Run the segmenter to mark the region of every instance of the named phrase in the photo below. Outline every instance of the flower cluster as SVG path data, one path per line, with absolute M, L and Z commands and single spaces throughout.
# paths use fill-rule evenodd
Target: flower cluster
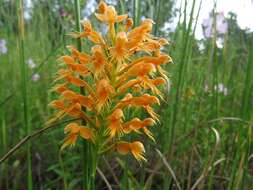
M 131 133 L 145 134 L 154 141 L 154 138 L 149 128 L 155 124 L 159 119 L 158 115 L 153 109 L 153 105 L 159 105 L 162 94 L 158 86 L 166 85 L 167 81 L 166 72 L 162 69 L 161 65 L 171 62 L 171 57 L 160 51 L 163 46 L 168 44 L 167 40 L 162 38 L 157 38 L 151 35 L 153 21 L 149 19 L 144 20 L 140 25 L 132 29 L 133 24 L 133 20 L 126 15 L 118 15 L 114 7 L 108 5 L 101 1 L 98 7 L 98 11 L 95 15 L 98 20 L 108 25 L 108 30 L 107 34 L 103 36 L 93 28 L 92 24 L 87 20 L 82 23 L 83 27 L 83 32 L 79 33 L 76 32 L 71 34 L 72 37 L 81 39 L 86 38 L 93 43 L 89 54 L 79 51 L 73 46 L 67 46 L 71 55 L 64 55 L 58 59 L 64 64 L 64 68 L 59 69 L 55 80 L 58 84 L 52 89 L 59 94 L 59 99 L 53 101 L 49 104 L 58 111 L 55 115 L 49 122 L 55 121 L 67 116 L 77 119 L 77 122 L 73 122 L 67 125 L 64 131 L 67 135 L 64 141 L 62 148 L 75 145 L 78 138 L 82 138 L 89 141 L 98 147 L 98 152 L 103 153 L 110 150 L 116 151 L 122 154 L 132 153 L 137 160 L 145 160 L 144 155 L 145 150 L 143 144 L 138 141 L 128 142 L 123 140 L 125 136 Z M 143 119 L 135 117 L 127 119 L 126 115 L 131 110 L 135 110 L 141 108 L 147 113 L 148 117 Z M 80 93 L 77 87 L 85 90 L 85 93 Z M 117 30 L 115 25 L 117 22 Z

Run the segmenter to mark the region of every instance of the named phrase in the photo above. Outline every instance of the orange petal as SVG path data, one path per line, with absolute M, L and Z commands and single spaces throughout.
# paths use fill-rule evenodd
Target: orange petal
M 68 79 L 69 82 L 78 87 L 83 87 L 87 89 L 91 96 L 95 98 L 96 96 L 96 95 L 90 85 L 85 81 L 75 77 L 71 76 L 69 76 Z
M 147 118 L 143 120 L 144 126 L 153 126 L 155 123 L 155 121 L 151 118 Z
M 154 120 L 159 121 L 159 115 L 153 111 L 155 110 L 151 109 L 153 108 L 149 106 L 145 106 L 145 108 L 149 114 Z
M 106 22 L 107 20 L 105 16 L 103 14 L 99 14 L 95 13 L 96 18 L 102 22 Z
M 123 111 L 120 109 L 116 109 L 108 118 L 108 120 L 112 121 L 116 121 L 124 117 Z
M 104 14 L 106 12 L 107 8 L 107 4 L 102 0 L 102 2 L 101 0 L 98 6 L 98 12 L 102 14 Z
M 115 92 L 113 88 L 109 83 L 108 80 L 104 79 L 101 79 L 101 80 L 97 82 L 96 89 L 96 94 L 98 98 L 97 107 L 99 112 L 101 109 L 107 101 L 109 98 L 109 96 Z
M 53 81 L 55 82 L 62 79 L 69 77 L 71 75 L 72 75 L 73 72 L 71 70 L 65 69 L 59 69 L 57 73 L 59 76 Z
M 68 146 L 74 146 L 76 142 L 77 138 L 77 134 L 71 134 L 67 136 L 64 140 L 64 142 L 62 146 L 61 145 L 61 150 L 62 150 Z
M 87 140 L 92 140 L 90 141 L 94 142 L 94 135 L 91 129 L 83 126 L 80 126 L 79 130 L 80 134 L 81 137 Z
M 68 90 L 67 85 L 66 87 L 67 83 L 62 83 L 64 84 L 60 84 L 54 87 L 52 90 L 57 92 L 61 94 L 62 93 L 66 90 Z
M 141 160 L 146 161 L 147 161 L 144 156 L 145 150 L 145 149 L 142 143 L 138 141 L 134 141 L 136 142 L 132 142 L 130 145 L 130 149 L 133 155 L 138 161 L 143 161 Z
M 123 133 L 123 129 L 121 123 L 121 121 L 115 121 L 111 122 L 108 126 L 108 131 L 110 135 L 111 138 L 115 137 L 117 134 L 121 135 Z
M 118 88 L 119 93 L 123 93 L 130 88 L 136 85 L 137 83 L 138 85 L 141 81 L 137 79 L 133 79 L 127 82 L 127 83 L 123 85 Z
M 132 29 L 133 23 L 133 19 L 132 18 L 128 18 L 126 21 L 125 25 L 125 29 L 126 31 L 130 29 L 131 27 Z
M 73 57 L 65 55 L 66 56 L 62 56 L 58 59 L 62 60 L 67 64 L 75 64 L 75 61 Z
M 61 110 L 65 108 L 64 102 L 61 100 L 55 100 L 53 101 L 49 104 L 49 105 L 57 109 L 60 109 Z
M 146 135 L 153 141 L 155 142 L 155 139 L 151 131 L 145 127 L 144 126 L 143 130 Z
M 139 63 L 134 65 L 125 73 L 124 77 L 125 75 L 125 77 L 138 76 L 142 76 L 147 75 L 155 71 L 155 66 L 154 68 L 153 64 L 149 63 Z
M 77 97 L 76 97 L 79 103 L 83 106 L 84 106 L 90 110 L 92 110 L 94 105 L 94 103 L 93 99 L 89 96 L 78 95 Z
M 71 52 L 73 58 L 76 59 L 78 58 L 80 53 L 74 46 L 70 45 L 67 46 L 67 47 Z
M 116 17 L 116 22 L 121 22 L 126 19 L 127 19 L 128 15 L 126 14 L 122 15 L 120 15 Z
M 62 95 L 62 96 L 68 100 L 71 100 L 76 98 L 76 93 L 74 91 L 70 90 L 67 90 L 63 92 Z
M 164 38 L 161 38 L 158 40 L 161 46 L 163 46 L 169 44 L 168 40 Z
M 115 149 L 116 147 L 116 149 L 120 154 L 125 155 L 128 153 L 129 153 L 130 149 L 129 143 L 124 141 L 121 141 L 117 143 Z
M 159 77 L 157 78 L 152 80 L 152 83 L 157 86 L 163 84 L 167 83 L 166 82 L 166 81 L 163 77 Z
M 92 62 L 94 67 L 94 74 L 96 78 L 103 70 L 106 63 L 106 59 L 105 57 L 102 49 L 101 46 L 97 45 L 95 46 L 93 46 L 91 50 L 93 54 Z
M 78 133 L 79 131 L 79 125 L 76 123 L 71 123 L 67 125 L 64 129 L 64 133 L 69 133 L 73 134 L 74 133 Z
M 122 119 L 124 116 L 123 111 L 120 109 L 116 109 L 107 119 L 109 120 L 109 124 L 108 129 L 109 129 L 110 137 L 114 137 L 117 134 L 122 134 L 123 130 L 121 123 L 122 123 Z

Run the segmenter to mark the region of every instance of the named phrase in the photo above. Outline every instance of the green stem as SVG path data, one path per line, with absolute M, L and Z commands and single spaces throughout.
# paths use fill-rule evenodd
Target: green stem
M 2 120 L 2 141 L 3 151 L 6 151 L 7 147 L 7 130 L 5 121 L 5 117 L 3 112 L 1 112 L 2 118 L 1 116 Z M 9 188 L 9 182 L 8 177 L 9 179 L 8 168 L 8 161 L 7 159 L 6 163 L 3 164 L 1 169 L 4 173 L 5 171 L 5 179 L 6 179 L 5 183 L 6 187 L 5 185 L 6 190 L 10 189 Z M 0 177 L 0 181 L 2 180 Z
M 125 1 L 121 0 L 119 0 L 120 4 L 120 12 L 121 10 L 120 14 L 125 14 Z
M 250 106 L 250 102 L 251 86 L 253 83 L 252 81 L 253 77 L 252 78 L 253 74 L 253 40 L 251 40 L 250 49 L 249 58 L 247 67 L 246 72 L 245 84 L 243 94 L 241 117 L 245 119 L 248 119 L 251 109 Z
M 96 172 L 98 160 L 99 156 L 98 158 L 98 152 L 96 147 L 89 146 L 93 149 L 91 150 L 92 152 L 92 157 L 93 161 L 92 159 L 91 172 L 90 185 L 90 189 L 93 190 L 95 190 L 95 184 Z M 94 144 L 93 146 L 95 146 Z
M 160 25 L 160 17 L 161 5 L 162 7 L 163 0 L 157 0 L 156 3 L 157 3 L 156 6 L 157 7 L 156 12 L 156 17 L 155 21 L 156 23 L 154 31 L 154 35 L 157 36 L 158 33 L 158 29 Z
M 19 0 L 17 1 L 18 5 L 18 9 L 19 25 L 19 52 L 20 60 L 21 80 L 23 105 L 24 121 L 24 126 L 26 126 L 26 130 L 27 134 L 30 134 L 31 130 L 31 127 L 29 123 L 28 105 L 27 96 L 27 73 L 25 61 L 24 50 L 24 25 L 23 6 L 23 0 Z M 31 153 L 31 146 L 29 142 L 27 145 L 27 156 L 28 170 L 28 174 L 27 179 L 28 179 L 27 183 L 28 190 L 32 190 L 33 189 L 32 178 L 32 172 Z
M 61 169 L 63 172 L 63 180 L 64 190 L 67 190 L 68 189 L 67 176 L 65 170 L 64 161 L 63 163 L 61 152 L 59 152 L 58 158 L 59 156 L 59 161 Z
M 91 189 L 91 185 L 93 185 L 92 181 L 94 177 L 92 174 L 92 169 L 91 167 L 93 159 L 90 153 L 92 148 L 87 141 L 84 141 L 83 144 L 83 161 L 84 165 L 83 178 L 83 186 L 84 190 L 89 190 Z M 73 1 L 75 2 L 74 7 L 75 5 L 75 16 L 76 30 L 77 32 L 81 32 L 80 15 L 80 1 L 78 0 Z M 77 47 L 78 51 L 81 51 L 82 49 L 81 39 L 79 37 L 77 40 Z M 84 88 L 80 88 L 80 90 L 81 94 L 85 94 Z M 86 125 L 86 123 L 87 122 L 83 121 L 83 125 Z M 85 109 L 82 110 L 85 111 Z
M 212 52 L 211 56 L 212 56 L 210 60 L 210 66 L 212 63 L 213 67 L 213 88 L 212 86 L 213 94 L 213 118 L 218 118 L 219 103 L 218 86 L 218 62 L 216 42 L 217 37 L 217 33 L 216 22 L 217 24 L 216 17 L 216 3 L 215 1 L 213 12 L 213 19 L 214 17 L 213 26 L 213 30 L 214 36 L 212 40 Z M 216 86 L 216 90 L 215 88 Z
M 75 16 L 76 30 L 77 32 L 81 32 L 80 16 L 80 2 L 79 0 L 75 0 Z M 77 48 L 80 52 L 82 49 L 81 42 L 81 38 L 77 38 Z
M 140 0 L 134 0 L 134 25 L 135 27 L 138 26 L 140 19 Z

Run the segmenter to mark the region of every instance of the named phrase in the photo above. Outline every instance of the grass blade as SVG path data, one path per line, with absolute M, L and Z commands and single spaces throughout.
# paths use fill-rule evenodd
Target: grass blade
M 24 1 L 20 0 L 16 2 L 18 2 L 18 8 L 19 28 L 19 34 L 18 38 L 19 44 L 19 57 L 21 76 L 21 87 L 22 93 L 23 109 L 24 125 L 26 128 L 26 133 L 30 135 L 31 129 L 31 127 L 29 121 L 28 105 L 27 92 L 28 88 L 27 79 L 27 70 L 25 62 L 24 43 L 24 29 L 25 31 L 24 24 L 24 17 L 23 6 L 23 2 Z M 27 186 L 28 190 L 32 190 L 33 188 L 32 175 L 32 166 L 31 149 L 31 145 L 29 142 L 27 145 L 27 167 L 28 171 L 27 178 Z

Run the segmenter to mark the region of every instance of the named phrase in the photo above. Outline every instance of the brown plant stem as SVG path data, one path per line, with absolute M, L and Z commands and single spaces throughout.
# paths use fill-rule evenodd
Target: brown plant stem
M 23 145 L 31 139 L 39 135 L 52 128 L 59 126 L 59 125 L 73 121 L 79 120 L 79 117 L 78 119 L 74 119 L 68 120 L 58 123 L 53 124 L 45 127 L 36 131 L 29 135 L 28 135 L 25 137 L 20 141 L 12 148 L 3 156 L 2 156 L 0 160 L 0 164 L 2 164 L 5 160 L 11 156 Z

